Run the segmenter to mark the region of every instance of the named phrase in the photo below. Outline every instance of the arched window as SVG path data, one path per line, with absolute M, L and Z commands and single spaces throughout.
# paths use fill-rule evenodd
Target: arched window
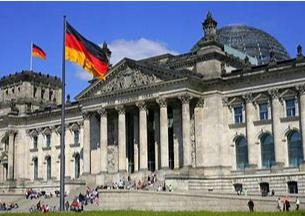
M 50 180 L 51 178 L 51 158 L 49 155 L 46 160 L 47 162 L 47 180 Z
M 289 133 L 287 137 L 288 143 L 288 149 L 289 165 L 293 167 L 298 167 L 299 165 L 303 160 L 303 151 L 301 138 L 300 133 L 296 131 L 293 131 Z
M 237 169 L 244 169 L 248 164 L 248 151 L 247 142 L 245 138 L 246 137 L 240 136 L 242 137 L 237 138 L 235 142 L 236 146 L 236 157 Z
M 75 179 L 78 178 L 79 178 L 80 174 L 80 156 L 81 155 L 77 154 L 75 156 Z
M 261 137 L 260 141 L 261 143 L 261 150 L 262 162 L 262 166 L 265 168 L 270 168 L 275 162 L 274 144 L 273 137 L 269 134 L 265 134 Z
M 74 144 L 77 145 L 79 144 L 79 130 L 75 130 L 74 133 Z
M 34 170 L 34 177 L 33 175 L 35 181 L 36 180 L 38 179 L 38 159 L 36 156 L 33 160 Z
M 51 136 L 52 135 L 48 134 L 46 136 L 46 147 L 50 147 L 51 145 Z

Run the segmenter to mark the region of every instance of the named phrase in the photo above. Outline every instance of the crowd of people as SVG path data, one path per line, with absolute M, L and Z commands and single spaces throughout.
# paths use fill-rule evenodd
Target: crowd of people
M 0 201 L 0 211 L 10 211 L 10 210 L 19 208 L 18 204 L 16 202 L 8 203 L 7 203 Z
M 41 197 L 48 198 L 49 198 L 53 197 L 53 193 L 52 192 L 48 193 L 45 191 L 36 191 L 31 188 L 27 189 L 26 190 L 25 195 L 26 199 L 37 199 Z M 55 191 L 54 193 L 56 196 L 57 198 L 59 195 L 59 191 Z
M 279 211 L 284 211 L 282 212 L 289 211 L 290 211 L 291 205 L 289 200 L 287 196 L 282 198 L 278 197 L 276 201 L 276 209 Z M 247 204 L 248 204 L 249 211 L 252 212 L 254 211 L 254 201 L 250 198 Z M 296 197 L 295 204 L 295 211 L 298 211 L 300 207 L 300 201 L 298 197 Z
M 57 211 L 56 206 L 53 206 L 52 208 L 47 204 L 44 203 L 39 200 L 36 205 L 35 205 L 31 207 L 30 207 L 29 211 L 32 212 L 41 212 L 46 213 L 52 211 L 56 211 L 56 209 Z
M 105 189 L 109 190 L 114 189 L 133 190 L 141 190 L 160 191 L 169 191 L 169 192 L 173 191 L 173 187 L 170 185 L 166 185 L 164 181 L 159 181 L 155 173 L 151 173 L 153 174 L 147 176 L 147 178 L 143 180 L 139 179 L 132 179 L 129 175 L 127 179 L 123 178 L 116 182 L 112 182 L 111 184 L 100 186 L 99 189 Z

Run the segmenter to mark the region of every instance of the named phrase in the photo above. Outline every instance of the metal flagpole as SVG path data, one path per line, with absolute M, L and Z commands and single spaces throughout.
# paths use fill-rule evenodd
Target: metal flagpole
M 62 66 L 62 100 L 61 105 L 62 103 L 61 110 L 61 136 L 60 155 L 60 211 L 64 211 L 65 195 L 65 50 L 66 30 L 66 16 L 64 16 L 63 19 L 64 23 L 63 36 L 63 47 Z
M 30 60 L 30 71 L 32 71 L 32 59 L 33 47 L 33 43 L 31 40 L 31 48 L 30 53 L 31 51 Z

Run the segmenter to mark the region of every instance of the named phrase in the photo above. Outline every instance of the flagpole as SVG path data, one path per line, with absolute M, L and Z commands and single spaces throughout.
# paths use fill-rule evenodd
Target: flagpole
M 63 19 L 64 23 L 63 27 L 63 47 L 62 66 L 62 92 L 61 111 L 61 136 L 60 155 L 60 211 L 64 211 L 65 197 L 65 54 L 66 26 L 66 16 L 64 16 Z
M 30 71 L 32 71 L 32 57 L 33 47 L 33 43 L 31 40 L 31 45 L 30 54 L 31 52 L 30 59 Z

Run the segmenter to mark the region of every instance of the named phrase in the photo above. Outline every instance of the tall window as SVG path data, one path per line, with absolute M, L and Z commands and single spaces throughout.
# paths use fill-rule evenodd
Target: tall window
M 301 162 L 303 161 L 303 151 L 301 139 L 300 133 L 296 131 L 292 131 L 288 136 L 287 138 L 288 142 L 288 151 L 289 161 L 289 165 L 293 167 L 298 167 Z
M 46 147 L 50 147 L 51 145 L 51 136 L 52 135 L 48 134 L 46 136 Z
M 296 115 L 296 112 L 295 99 L 290 99 L 286 100 L 286 116 L 288 117 L 292 117 Z
M 236 155 L 237 169 L 244 169 L 248 164 L 248 151 L 247 142 L 245 138 L 246 137 L 240 137 L 235 141 L 236 147 Z
M 77 154 L 75 156 L 75 178 L 79 178 L 80 174 L 80 156 L 81 155 Z
M 39 137 L 35 136 L 33 138 L 33 148 L 36 149 L 37 149 L 38 145 L 38 138 Z
M 44 99 L 45 90 L 43 89 L 41 89 L 41 99 Z
M 38 179 L 38 158 L 34 158 L 33 160 L 34 170 L 34 177 L 33 175 L 35 181 L 36 180 Z
M 268 120 L 268 104 L 266 103 L 262 103 L 264 104 L 260 104 L 259 107 L 260 116 L 260 120 Z
M 50 180 L 51 178 L 51 157 L 49 157 L 51 156 L 47 157 L 46 161 L 47 159 L 47 180 Z
M 76 146 L 79 142 L 79 130 L 75 130 L 74 133 L 74 143 Z
M 269 168 L 275 163 L 275 159 L 274 146 L 273 137 L 269 134 L 265 134 L 261 137 L 260 142 L 261 140 L 261 148 L 262 162 L 262 166 L 265 168 Z
M 243 121 L 242 110 L 242 106 L 237 106 L 239 107 L 234 107 L 234 119 L 235 123 L 242 123 Z

